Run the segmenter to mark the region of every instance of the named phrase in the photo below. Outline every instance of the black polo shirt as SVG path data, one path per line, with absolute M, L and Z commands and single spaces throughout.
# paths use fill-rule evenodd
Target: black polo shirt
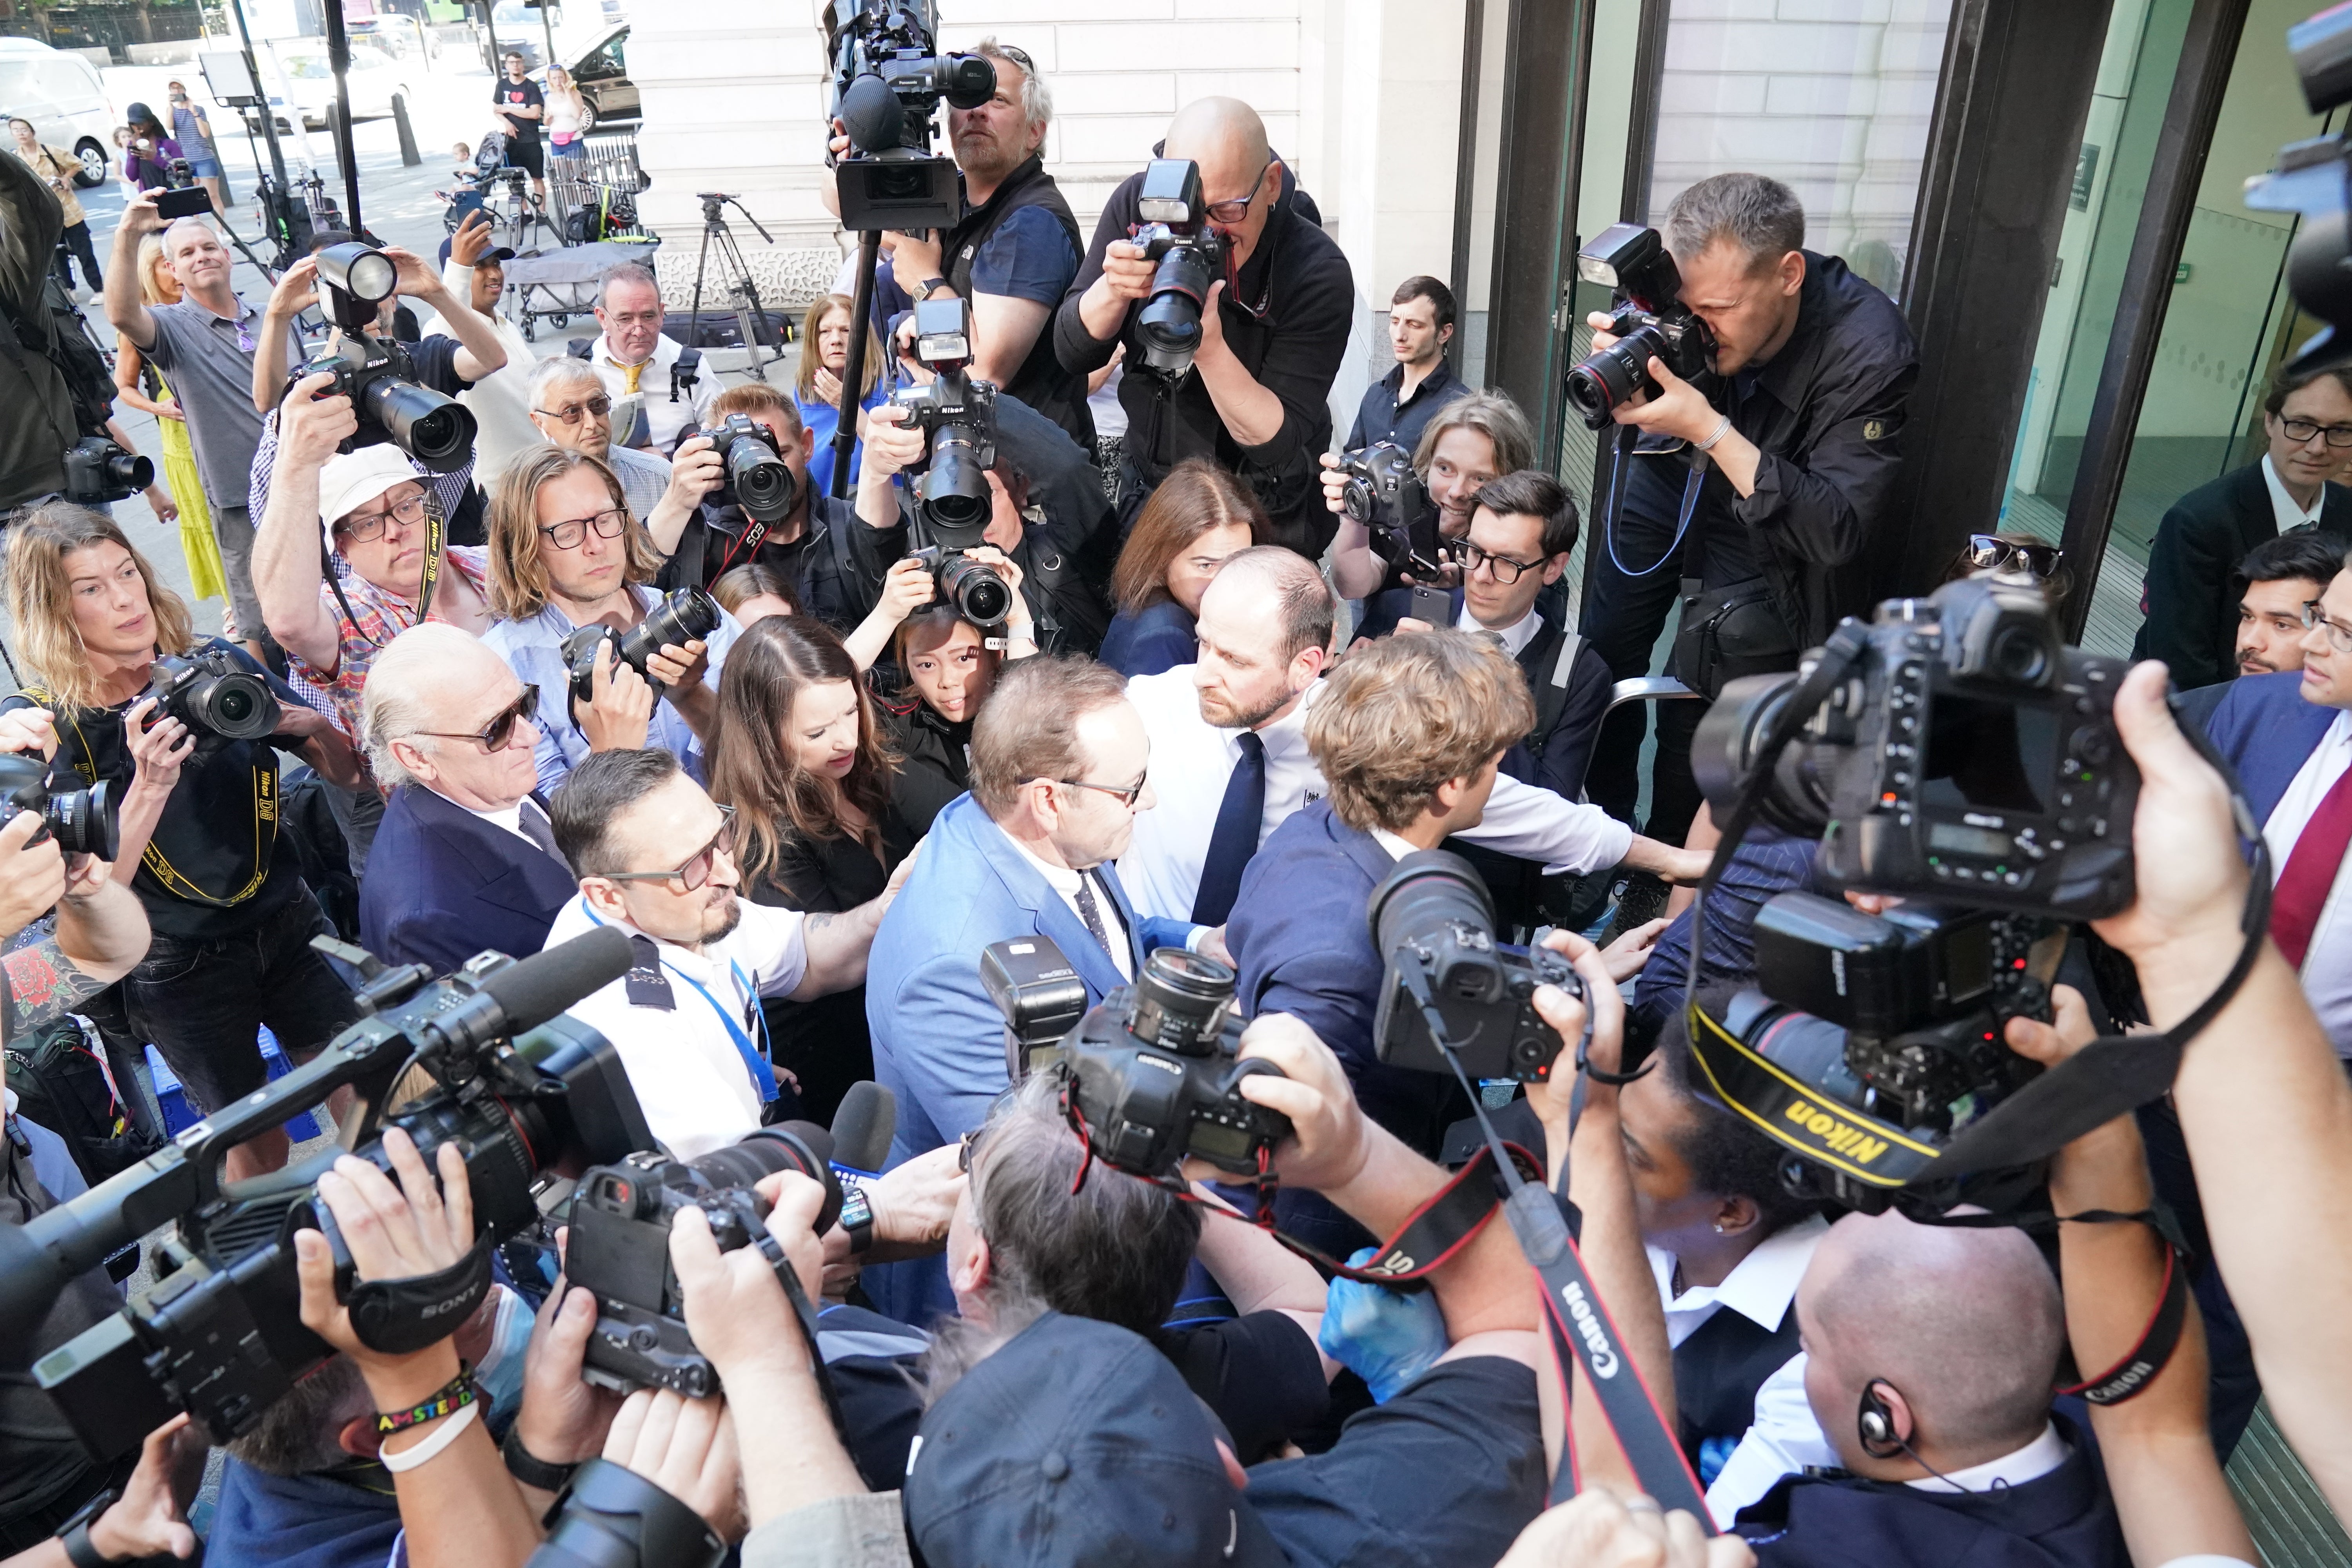
M 1345 444 L 1345 450 L 1355 452 L 1377 441 L 1391 441 L 1410 452 L 1416 449 L 1426 425 L 1442 408 L 1472 391 L 1442 355 L 1433 370 L 1400 402 L 1405 366 L 1398 364 L 1364 392 L 1358 416 Z

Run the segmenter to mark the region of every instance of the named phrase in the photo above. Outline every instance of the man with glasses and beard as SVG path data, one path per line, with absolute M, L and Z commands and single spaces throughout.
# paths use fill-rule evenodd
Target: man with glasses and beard
M 485 949 L 519 956 L 540 951 L 556 912 L 576 889 L 570 869 L 557 854 L 545 801 L 536 790 L 537 689 L 526 686 L 479 640 L 452 626 L 425 624 L 403 633 L 380 655 L 362 705 L 361 734 L 376 781 L 394 789 L 360 886 L 361 944 L 389 963 L 416 963 L 446 973 Z
M 741 1139 L 762 1124 L 764 1108 L 780 1091 L 767 1055 L 760 1003 L 767 995 L 808 1000 L 862 982 L 874 933 L 914 860 L 911 856 L 878 898 L 842 913 L 805 913 L 740 900 L 732 811 L 714 804 L 667 751 L 604 752 L 582 763 L 551 799 L 554 844 L 578 877 L 578 895 L 558 911 L 547 939 L 551 947 L 597 926 L 614 925 L 630 937 L 635 961 L 629 974 L 575 1004 L 569 1015 L 601 1032 L 617 1049 L 652 1132 L 674 1156 L 688 1161 Z

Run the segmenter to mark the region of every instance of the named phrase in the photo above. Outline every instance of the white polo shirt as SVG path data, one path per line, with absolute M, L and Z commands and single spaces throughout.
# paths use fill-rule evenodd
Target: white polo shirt
M 743 1138 L 761 1126 L 762 1098 L 743 1054 L 744 1045 L 765 1053 L 759 998 L 789 994 L 799 986 L 807 967 L 803 912 L 741 900 L 737 929 L 698 952 L 655 938 L 672 1006 L 633 1005 L 625 977 L 575 1003 L 567 1015 L 598 1030 L 616 1049 L 654 1135 L 679 1160 L 690 1160 Z M 583 898 L 576 896 L 555 916 L 546 942 L 551 948 L 601 923 L 614 924 L 633 937 L 644 935 L 633 926 L 592 915 Z

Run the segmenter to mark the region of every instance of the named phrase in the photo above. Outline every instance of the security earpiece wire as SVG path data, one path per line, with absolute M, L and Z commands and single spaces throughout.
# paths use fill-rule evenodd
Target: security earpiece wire
M 1486 1145 L 1509 1191 L 1503 1209 L 1524 1255 L 1537 1275 L 1545 1306 L 1545 1322 L 1560 1368 L 1563 1417 L 1574 1405 L 1570 1359 L 1580 1364 L 1643 1491 L 1666 1510 L 1690 1512 L 1708 1537 L 1719 1533 L 1698 1480 L 1587 1269 L 1552 1193 L 1541 1184 L 1521 1179 L 1459 1058 L 1421 963 L 1407 961 L 1395 966 L 1398 977 L 1419 1007 L 1435 1043 L 1469 1100 Z M 1557 1506 L 1581 1489 L 1571 1424 L 1564 1420 L 1561 1461 L 1555 1474 L 1549 1501 Z

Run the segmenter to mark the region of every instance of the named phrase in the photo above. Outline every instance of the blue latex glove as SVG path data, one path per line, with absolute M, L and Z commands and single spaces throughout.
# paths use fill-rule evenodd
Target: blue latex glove
M 1435 1296 L 1426 1291 L 1409 1293 L 1341 1279 L 1331 1280 L 1318 1339 L 1323 1352 L 1363 1378 L 1377 1403 L 1384 1405 L 1411 1384 L 1451 1347 Z M 1376 1255 L 1377 1248 L 1364 1247 L 1349 1258 L 1349 1266 L 1361 1266 Z

